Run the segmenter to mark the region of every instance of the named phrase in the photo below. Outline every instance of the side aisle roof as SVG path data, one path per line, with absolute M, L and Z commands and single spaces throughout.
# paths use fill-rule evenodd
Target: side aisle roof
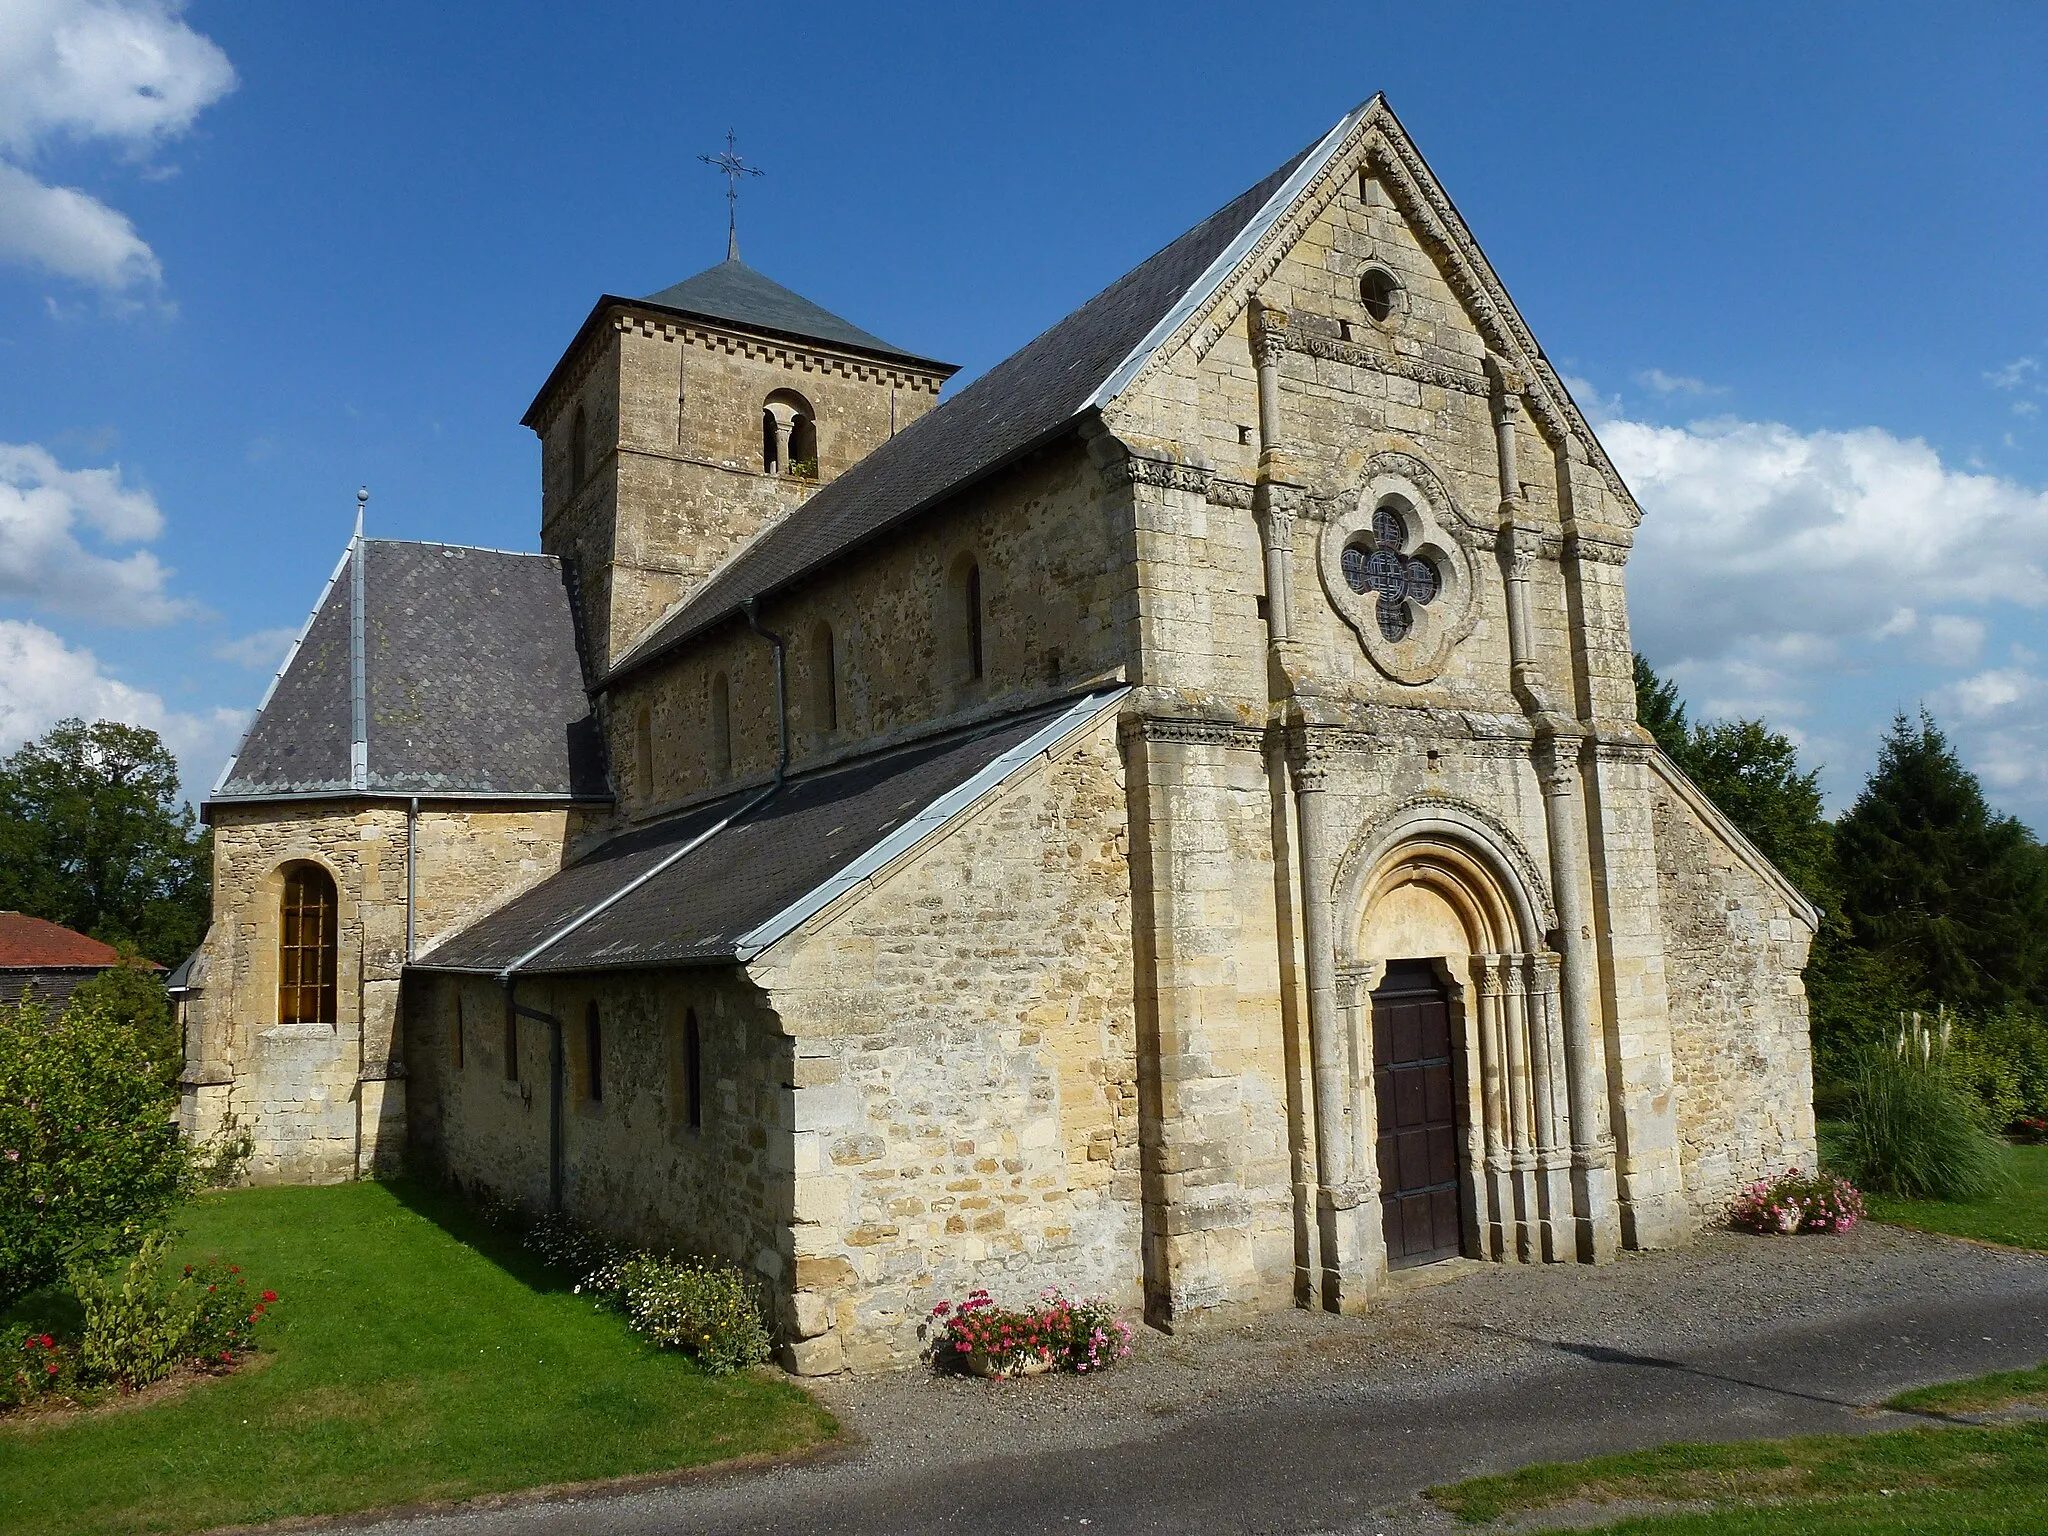
M 502 975 L 747 962 L 845 893 L 860 886 L 1115 706 L 1128 690 L 1117 687 L 797 776 L 770 794 L 748 788 L 614 839 L 412 962 L 416 969 Z
M 582 679 L 573 613 L 559 561 L 544 555 L 359 538 L 351 542 L 208 804 L 359 794 L 609 801 L 603 743 Z

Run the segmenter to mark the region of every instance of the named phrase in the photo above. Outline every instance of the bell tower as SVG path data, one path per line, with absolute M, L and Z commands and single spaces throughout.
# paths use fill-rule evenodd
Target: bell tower
M 931 408 L 956 367 L 904 352 L 753 270 L 735 256 L 646 298 L 601 297 L 523 418 L 542 444 L 542 547 L 572 571 L 583 618 L 592 680 L 603 677 L 666 612 L 691 594 L 743 544 Z

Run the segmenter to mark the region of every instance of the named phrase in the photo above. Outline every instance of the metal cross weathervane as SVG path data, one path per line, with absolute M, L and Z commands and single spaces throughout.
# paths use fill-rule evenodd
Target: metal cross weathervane
M 736 233 L 736 205 L 738 181 L 741 176 L 760 176 L 765 173 L 758 168 L 745 164 L 736 152 L 736 135 L 729 129 L 726 139 L 726 150 L 716 155 L 700 155 L 698 160 L 723 174 L 728 180 L 729 227 L 728 260 L 739 260 Z

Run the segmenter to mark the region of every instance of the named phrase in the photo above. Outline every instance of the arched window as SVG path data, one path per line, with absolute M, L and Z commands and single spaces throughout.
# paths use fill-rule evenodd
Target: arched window
M 708 704 L 709 726 L 710 770 L 715 781 L 722 781 L 731 775 L 733 762 L 731 732 L 730 691 L 727 676 L 722 672 L 713 676 L 710 683 Z
M 838 686 L 834 632 L 828 623 L 820 622 L 812 634 L 812 718 L 817 730 L 826 734 L 838 730 Z
M 588 472 L 588 444 L 587 417 L 584 407 L 579 403 L 572 419 L 570 431 L 569 453 L 570 469 L 570 487 L 572 492 L 580 488 Z
M 635 787 L 643 797 L 651 798 L 654 790 L 653 775 L 653 750 L 650 707 L 643 703 L 636 711 L 634 733 L 634 757 Z
M 764 402 L 762 417 L 763 447 L 763 468 L 767 473 L 813 479 L 818 477 L 818 454 L 814 412 L 807 399 L 794 390 L 778 389 L 769 394 Z
M 982 572 L 972 553 L 962 553 L 954 558 L 948 579 L 954 637 L 951 648 L 958 657 L 956 676 L 970 683 L 979 681 L 984 677 L 986 664 Z
M 280 1023 L 337 1023 L 337 984 L 338 904 L 334 882 L 324 868 L 308 861 L 286 867 L 280 923 L 279 1016 Z
M 696 1010 L 687 1007 L 682 1013 L 682 1025 L 670 1038 L 670 1058 L 668 1062 L 668 1089 L 670 1093 L 670 1117 L 682 1128 L 701 1131 L 705 1126 L 705 1038 L 696 1027 Z
M 586 1097 L 594 1103 L 603 1099 L 603 1064 L 601 1021 L 598 1003 L 593 1000 L 586 1005 L 584 1025 L 584 1048 L 586 1072 Z

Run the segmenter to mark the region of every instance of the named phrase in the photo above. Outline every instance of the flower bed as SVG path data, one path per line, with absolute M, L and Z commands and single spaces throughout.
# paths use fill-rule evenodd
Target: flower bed
M 1097 1372 L 1130 1355 L 1131 1326 L 1117 1317 L 1108 1302 L 1099 1298 L 1071 1299 L 1053 1286 L 1041 1292 L 1036 1306 L 1013 1308 L 998 1305 L 986 1289 L 976 1289 L 958 1303 L 943 1299 L 930 1311 L 925 1329 L 930 1359 L 938 1369 L 963 1369 L 983 1376 L 1012 1377 L 1052 1371 Z
M 710 1374 L 721 1375 L 769 1360 L 773 1342 L 765 1323 L 757 1278 L 728 1261 L 628 1249 L 563 1216 L 550 1213 L 526 1225 L 519 1241 L 545 1264 L 572 1279 L 572 1290 L 624 1315 L 632 1330 L 658 1347 L 683 1350 Z M 523 1221 L 516 1207 L 501 1205 L 486 1210 L 492 1220 L 509 1224 Z
M 185 1267 L 174 1279 L 164 1261 L 164 1238 L 151 1236 L 133 1257 L 105 1274 L 91 1264 L 75 1267 L 69 1280 L 84 1315 L 78 1338 L 61 1337 L 40 1327 L 14 1328 L 0 1338 L 0 1410 L 92 1401 L 109 1392 L 136 1392 L 178 1374 L 223 1374 L 254 1347 L 256 1332 L 279 1297 L 267 1288 L 253 1297 L 239 1266 L 216 1258 Z
M 1848 1232 L 1866 1215 L 1862 1194 L 1846 1180 L 1829 1174 L 1807 1174 L 1788 1168 L 1783 1173 L 1756 1181 L 1739 1196 L 1730 1213 L 1731 1224 L 1742 1230 L 1772 1235 L 1808 1232 Z

